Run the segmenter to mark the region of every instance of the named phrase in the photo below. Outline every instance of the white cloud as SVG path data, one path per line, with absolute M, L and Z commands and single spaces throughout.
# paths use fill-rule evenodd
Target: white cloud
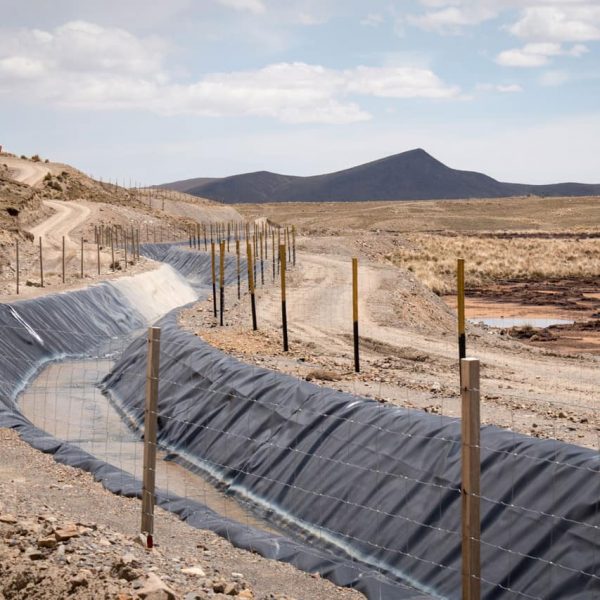
M 588 51 L 586 47 L 580 44 L 575 45 L 569 49 L 564 49 L 561 44 L 553 42 L 541 42 L 537 43 L 530 43 L 521 48 L 510 49 L 500 52 L 496 58 L 496 62 L 503 66 L 528 68 L 545 66 L 549 63 L 552 57 L 563 56 L 579 57 Z
M 74 73 L 78 72 L 117 73 L 135 76 L 151 76 L 162 71 L 162 64 L 166 50 L 166 45 L 155 38 L 140 39 L 124 30 L 116 28 L 107 29 L 91 23 L 80 21 L 71 21 L 50 32 L 38 30 L 21 30 L 13 33 L 7 32 L 0 36 L 0 58 L 11 58 L 19 56 L 41 63 L 49 70 L 57 68 Z
M 416 97 L 435 98 L 450 98 L 459 96 L 460 90 L 457 86 L 447 86 L 430 69 L 407 67 L 384 67 L 380 68 L 364 67 L 359 67 L 351 71 L 346 71 L 347 79 L 346 88 L 352 92 L 386 98 L 412 98 Z
M 478 25 L 485 21 L 491 20 L 508 11 L 519 11 L 517 19 L 508 29 L 511 33 L 527 41 L 562 42 L 582 42 L 600 39 L 600 7 L 597 1 L 587 0 L 421 0 L 421 4 L 425 7 L 425 11 L 419 14 L 406 15 L 405 19 L 408 23 L 425 30 L 445 34 L 459 34 L 467 27 Z
M 461 89 L 446 84 L 429 68 L 400 66 L 378 67 L 360 66 L 352 69 L 338 70 L 299 62 L 273 64 L 254 70 L 208 74 L 194 82 L 174 82 L 165 65 L 166 47 L 158 40 L 137 38 L 124 30 L 105 28 L 87 22 L 70 22 L 52 31 L 26 30 L 5 33 L 0 39 L 0 93 L 32 102 L 86 109 L 113 109 L 148 110 L 165 115 L 188 114 L 206 116 L 251 116 L 268 117 L 291 123 L 346 123 L 368 120 L 372 116 L 357 104 L 355 97 L 408 98 L 452 98 L 459 95 Z
M 42 61 L 26 57 L 18 56 L 12 56 L 6 58 L 0 59 L 0 75 L 3 74 L 9 78 L 22 79 L 24 80 L 37 78 L 43 75 L 45 67 Z
M 465 26 L 470 26 L 477 25 L 485 21 L 494 18 L 498 12 L 487 6 L 485 2 L 479 3 L 472 2 L 464 6 L 448 6 L 434 11 L 430 11 L 420 15 L 408 15 L 405 20 L 411 24 L 427 31 L 432 31 L 444 34 L 459 34 Z M 444 6 L 441 2 L 438 6 Z
M 256 14 L 260 14 L 266 12 L 266 7 L 264 3 L 260 0 L 216 0 L 221 4 L 225 6 L 230 7 L 237 10 L 246 10 Z
M 523 88 L 518 84 L 491 84 L 477 84 L 476 89 L 478 91 L 488 92 L 511 93 L 518 93 L 523 91 Z
M 382 15 L 378 13 L 370 13 L 360 21 L 360 24 L 364 26 L 378 27 L 379 25 L 383 23 L 384 19 Z
M 600 6 L 591 2 L 577 3 L 561 2 L 554 6 L 549 5 L 528 7 L 523 11 L 519 20 L 509 28 L 510 32 L 519 37 L 530 40 L 538 40 L 559 42 L 580 42 L 596 40 L 600 40 Z

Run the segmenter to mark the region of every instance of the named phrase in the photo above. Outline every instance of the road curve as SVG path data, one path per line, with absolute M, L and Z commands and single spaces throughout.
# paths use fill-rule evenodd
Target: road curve
M 67 244 L 71 246 L 76 244 L 69 237 L 70 232 L 77 228 L 86 221 L 90 214 L 90 208 L 72 201 L 67 201 L 46 200 L 42 202 L 48 207 L 52 208 L 55 212 L 52 216 L 30 230 L 34 236 L 36 241 L 41 237 L 49 241 L 51 245 L 58 246 L 64 236 Z
M 15 180 L 33 187 L 39 185 L 50 170 L 44 163 L 38 163 L 23 159 L 2 155 L 0 158 L 0 163 L 6 164 L 9 169 L 11 177 Z

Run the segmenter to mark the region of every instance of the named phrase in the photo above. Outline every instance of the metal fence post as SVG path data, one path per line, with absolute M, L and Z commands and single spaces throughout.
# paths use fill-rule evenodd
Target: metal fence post
M 354 354 L 354 358 L 355 372 L 359 374 L 360 370 L 359 343 L 358 300 L 358 258 L 352 258 L 352 288 L 353 310 L 353 332 Z
M 157 411 L 160 356 L 160 328 L 152 327 L 148 331 L 148 354 L 146 384 L 146 394 L 144 436 L 144 451 L 143 474 L 142 501 L 141 530 L 146 536 L 148 549 L 153 547 L 156 464 L 157 438 Z
M 461 506 L 462 512 L 462 600 L 480 600 L 481 575 L 480 560 L 480 361 L 473 358 L 463 358 L 461 362 L 462 430 L 461 456 L 462 462 Z

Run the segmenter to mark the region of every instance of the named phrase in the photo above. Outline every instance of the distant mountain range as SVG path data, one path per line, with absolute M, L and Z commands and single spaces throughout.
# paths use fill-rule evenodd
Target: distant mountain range
M 197 178 L 155 186 L 228 203 L 312 202 L 377 201 L 438 199 L 495 198 L 533 194 L 548 197 L 600 195 L 600 184 L 561 183 L 548 185 L 531 185 L 500 182 L 481 173 L 457 170 L 448 167 L 421 149 L 416 149 L 334 173 L 307 177 L 290 176 L 264 171 L 219 178 Z

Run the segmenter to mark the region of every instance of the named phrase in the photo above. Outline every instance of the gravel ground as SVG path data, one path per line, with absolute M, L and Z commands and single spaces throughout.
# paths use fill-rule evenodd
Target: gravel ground
M 149 552 L 139 542 L 140 501 L 112 495 L 84 471 L 55 463 L 51 456 L 40 453 L 21 441 L 14 431 L 0 429 L 0 599 L 52 599 L 69 597 L 89 600 L 100 598 L 123 600 L 145 598 L 152 600 L 222 598 L 233 597 L 262 600 L 320 599 L 345 600 L 364 598 L 359 592 L 338 587 L 316 575 L 306 574 L 286 564 L 265 559 L 255 554 L 237 549 L 225 540 L 210 532 L 193 529 L 169 513 L 157 508 L 155 523 L 156 548 Z

